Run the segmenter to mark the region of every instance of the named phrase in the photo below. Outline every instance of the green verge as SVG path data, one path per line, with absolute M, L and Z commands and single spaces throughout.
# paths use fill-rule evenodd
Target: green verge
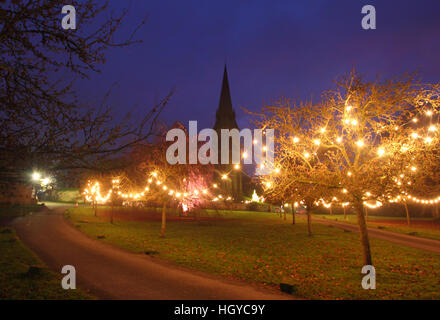
M 92 299 L 92 296 L 88 295 L 80 290 L 66 290 L 62 289 L 61 284 L 62 275 L 53 272 L 46 268 L 41 260 L 19 240 L 13 228 L 0 226 L 0 300 L 18 300 L 41 299 Z M 0 207 L 0 219 L 11 219 L 15 217 L 24 215 L 41 210 L 43 207 L 36 205 L 22 206 Z M 33 273 L 29 273 L 29 266 L 37 266 L 42 268 L 37 272 Z
M 33 205 L 24 205 L 4 206 L 0 206 L 0 219 L 8 219 L 20 216 L 23 216 L 30 213 L 31 212 L 36 212 L 44 208 L 40 205 L 35 204 Z
M 406 226 L 398 225 L 396 226 L 385 223 L 380 223 L 384 220 L 394 220 L 406 223 L 406 218 L 402 217 L 389 217 L 375 216 L 369 215 L 367 225 L 371 228 L 376 228 L 389 231 L 425 238 L 429 239 L 440 240 L 440 229 L 438 230 L 420 227 L 421 226 Z M 357 219 L 355 215 L 348 215 L 346 220 L 343 215 L 327 215 L 317 214 L 316 217 L 331 220 L 349 223 L 353 224 L 357 224 Z M 432 219 L 428 218 L 412 218 L 412 221 L 432 221 Z
M 225 219 L 187 222 L 167 222 L 167 238 L 159 238 L 160 222 L 127 222 L 117 221 L 113 224 L 108 223 L 108 218 L 94 217 L 91 208 L 73 208 L 65 214 L 75 227 L 92 237 L 135 253 L 154 252 L 158 257 L 166 259 L 177 264 L 223 276 L 276 286 L 281 282 L 288 283 L 294 286 L 296 296 L 312 299 L 440 299 L 440 255 L 433 254 L 375 239 L 371 240 L 372 249 L 377 275 L 377 290 L 365 290 L 361 288 L 362 251 L 358 234 L 347 232 L 337 228 L 317 224 L 313 225 L 314 237 L 307 237 L 307 226 L 303 218 L 298 218 L 297 224 L 293 226 L 289 220 L 285 221 L 274 214 L 257 212 L 237 212 L 223 213 Z
M 91 299 L 91 297 L 80 290 L 66 290 L 62 289 L 61 284 L 62 275 L 55 273 L 43 267 L 37 274 L 30 274 L 28 271 L 30 266 L 44 266 L 42 262 L 18 239 L 13 229 L 9 228 L 0 227 L 0 300 L 52 299 Z

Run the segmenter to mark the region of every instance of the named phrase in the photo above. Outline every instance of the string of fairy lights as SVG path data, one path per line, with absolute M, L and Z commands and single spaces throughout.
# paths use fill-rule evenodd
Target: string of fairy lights
M 96 201 L 102 203 L 106 203 L 111 197 L 113 193 L 123 199 L 140 200 L 145 197 L 147 193 L 152 191 L 152 186 L 156 185 L 156 189 L 168 194 L 169 196 L 182 201 L 186 199 L 203 197 L 208 198 L 212 201 L 224 200 L 229 201 L 233 200 L 231 196 L 225 196 L 221 194 L 215 195 L 213 191 L 219 190 L 219 186 L 215 183 L 210 187 L 199 190 L 194 190 L 182 191 L 173 189 L 167 186 L 166 183 L 158 179 L 158 173 L 154 171 L 149 174 L 146 186 L 141 191 L 133 192 L 124 192 L 120 190 L 120 180 L 116 178 L 112 180 L 112 186 L 104 196 L 101 192 L 101 186 L 99 182 L 89 183 L 83 193 L 87 201 Z M 436 204 L 440 202 L 440 195 L 427 199 L 419 198 L 404 191 L 395 197 L 390 195 L 378 197 L 390 203 L 394 203 L 404 201 L 412 201 L 419 204 L 428 205 Z M 428 145 L 438 142 L 438 127 L 431 123 L 425 130 L 426 135 L 419 132 L 413 131 L 408 138 L 413 141 L 421 141 Z M 314 205 L 321 205 L 326 208 L 330 208 L 336 204 L 346 208 L 351 203 L 347 202 L 340 202 L 335 196 L 330 203 L 321 198 Z M 344 125 L 354 127 L 360 124 L 351 114 L 353 107 L 349 105 L 344 108 L 349 116 L 342 120 Z M 364 204 L 367 208 L 374 209 L 382 207 L 384 201 L 372 200 L 368 200 L 372 195 L 366 191 Z M 302 157 L 305 161 L 309 161 L 312 157 L 317 155 L 316 151 L 306 150 L 305 147 Z M 331 144 L 342 145 L 344 140 L 342 136 L 338 136 L 331 142 L 327 136 L 324 143 Z M 394 178 L 397 187 L 403 186 L 406 175 L 403 173 Z M 386 147 L 382 146 L 377 146 L 376 151 L 378 157 L 384 157 L 387 153 Z M 354 142 L 358 148 L 363 148 L 367 145 L 363 138 Z M 316 138 L 311 141 L 315 147 L 320 147 L 323 143 L 321 139 Z M 409 143 L 403 143 L 400 149 L 401 152 L 407 152 L 410 148 Z M 262 183 L 266 190 L 272 188 L 274 184 L 270 181 L 266 181 Z M 406 166 L 413 175 L 417 171 L 417 167 L 413 165 Z M 272 172 L 276 175 L 280 174 L 282 170 L 279 166 L 275 166 Z M 301 140 L 298 136 L 292 136 L 292 143 L 299 144 Z M 425 112 L 426 117 L 432 117 L 434 113 L 431 109 Z M 317 133 L 322 135 L 326 133 L 326 128 L 322 126 Z M 415 117 L 408 123 L 419 123 L 419 118 Z M 235 164 L 232 170 L 241 170 L 241 165 Z M 221 176 L 222 181 L 228 179 L 229 172 Z M 295 202 L 295 206 L 303 205 L 303 201 Z M 242 158 L 244 159 L 248 156 L 246 152 L 242 152 Z M 351 177 L 353 173 L 347 170 L 347 176 Z M 400 126 L 393 126 L 395 131 L 399 130 Z M 348 190 L 344 188 L 342 192 L 347 194 Z M 267 148 L 263 146 L 263 152 L 267 152 Z M 266 163 L 261 163 L 260 168 L 264 167 Z M 411 185 L 410 180 L 405 183 Z M 254 141 L 254 145 L 258 143 Z
M 438 204 L 440 201 L 440 196 L 435 196 L 429 199 L 425 199 L 419 198 L 402 190 L 400 195 L 394 196 L 389 195 L 388 197 L 382 196 L 377 198 L 388 198 L 388 203 L 395 203 L 405 201 L 411 201 L 419 204 L 428 205 Z M 416 141 L 420 141 L 427 145 L 431 145 L 438 142 L 438 127 L 430 121 L 429 127 L 425 128 L 424 135 L 414 130 L 410 135 L 408 140 Z M 319 206 L 321 205 L 326 208 L 331 208 L 333 204 L 338 204 L 344 207 L 348 206 L 350 202 L 340 202 L 335 196 L 331 202 L 326 202 L 322 198 L 315 202 L 315 205 Z M 343 120 L 343 125 L 355 127 L 360 123 L 351 116 L 352 106 L 349 105 L 345 107 L 346 114 L 351 115 Z M 362 202 L 366 208 L 377 209 L 383 206 L 383 201 L 373 200 L 366 200 Z M 305 149 L 301 155 L 304 161 L 309 161 L 313 156 L 317 156 L 317 152 Z M 402 172 L 398 177 L 394 178 L 397 187 L 402 187 L 405 183 L 404 178 L 407 176 Z M 376 152 L 379 158 L 386 156 L 387 152 L 386 148 L 382 146 L 378 146 Z M 344 140 L 342 136 L 337 136 L 334 141 L 326 141 L 324 142 L 333 145 L 341 145 Z M 367 145 L 364 139 L 360 139 L 354 142 L 358 148 L 363 148 Z M 316 148 L 320 147 L 323 143 L 320 138 L 316 138 L 311 141 Z M 272 188 L 274 184 L 272 181 L 266 181 L 262 183 L 266 190 Z M 409 143 L 403 143 L 400 149 L 401 152 L 407 152 L 410 148 Z M 293 144 L 298 145 L 301 141 L 300 137 L 294 135 L 291 139 Z M 413 175 L 417 171 L 417 167 L 413 165 L 406 166 Z M 434 110 L 427 110 L 424 115 L 431 118 L 434 114 Z M 326 133 L 326 127 L 319 128 L 318 136 Z M 277 166 L 272 173 L 278 175 L 282 170 Z M 415 117 L 409 123 L 419 123 L 419 118 Z M 372 196 L 370 192 L 365 193 L 365 200 Z M 303 201 L 299 202 L 295 202 L 293 206 L 303 205 Z M 352 171 L 347 171 L 347 177 L 353 176 Z M 393 126 L 395 131 L 399 130 L 401 126 Z M 348 190 L 344 188 L 342 192 L 347 194 Z M 411 181 L 407 181 L 406 184 L 411 186 Z
M 131 192 L 124 192 L 120 190 L 120 179 L 116 178 L 112 180 L 112 186 L 104 196 L 101 192 L 101 184 L 97 181 L 93 182 L 89 181 L 87 187 L 83 192 L 85 199 L 89 202 L 95 201 L 104 204 L 110 200 L 113 194 L 114 194 L 123 199 L 138 201 L 144 198 L 147 194 L 153 190 L 152 186 L 156 185 L 155 189 L 161 191 L 178 200 L 183 200 L 196 197 L 197 198 L 203 197 L 208 198 L 212 201 L 221 201 L 219 200 L 229 201 L 233 200 L 231 196 L 220 194 L 214 196 L 214 190 L 218 190 L 220 189 L 217 183 L 215 183 L 210 187 L 185 191 L 176 190 L 176 189 L 168 187 L 166 183 L 160 180 L 156 171 L 154 171 L 149 174 L 146 185 L 141 191 Z M 222 174 L 221 179 L 226 180 L 228 179 L 230 172 Z M 241 166 L 237 164 L 234 166 L 234 170 L 240 170 Z

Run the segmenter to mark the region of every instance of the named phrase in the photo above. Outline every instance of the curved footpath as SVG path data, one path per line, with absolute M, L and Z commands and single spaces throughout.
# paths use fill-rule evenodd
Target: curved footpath
M 378 229 L 369 227 L 368 232 L 370 238 L 375 238 L 384 240 L 401 245 L 436 253 L 440 253 L 440 241 L 438 240 L 424 238 L 393 232 Z M 359 228 L 357 224 L 353 224 L 331 220 L 312 217 L 312 220 L 319 223 L 340 228 L 348 231 L 355 232 L 359 233 Z
M 76 268 L 77 287 L 81 287 L 99 298 L 106 299 L 215 299 L 248 300 L 291 299 L 295 298 L 276 290 L 262 288 L 238 281 L 226 280 L 219 277 L 173 265 L 164 261 L 141 254 L 131 253 L 88 237 L 69 224 L 64 218 L 63 213 L 66 207 L 53 205 L 51 210 L 46 210 L 13 220 L 10 224 L 15 228 L 20 239 L 31 249 L 52 269 L 59 273 L 63 265 L 72 265 Z

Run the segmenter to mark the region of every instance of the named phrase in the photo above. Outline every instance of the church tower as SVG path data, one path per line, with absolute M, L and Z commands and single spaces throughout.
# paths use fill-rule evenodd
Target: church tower
M 229 164 L 221 164 L 221 129 L 239 129 L 236 120 L 235 112 L 232 106 L 228 77 L 226 64 L 225 65 L 219 104 L 216 114 L 216 119 L 214 127 L 219 137 L 219 158 L 218 165 L 216 165 L 216 172 L 215 179 L 222 188 L 237 201 L 241 200 L 243 195 L 242 188 L 242 176 L 241 167 L 239 171 L 235 169 L 232 163 L 232 141 L 229 142 L 229 155 L 230 159 Z M 222 178 L 224 175 L 228 175 L 226 179 Z

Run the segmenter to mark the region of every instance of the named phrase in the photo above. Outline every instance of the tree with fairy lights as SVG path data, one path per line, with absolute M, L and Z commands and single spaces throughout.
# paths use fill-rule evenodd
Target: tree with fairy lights
M 403 191 L 396 187 L 395 177 L 400 176 L 403 161 L 410 163 L 410 159 L 405 152 L 410 150 L 414 155 L 426 151 L 427 142 L 432 146 L 437 145 L 438 137 L 435 131 L 425 134 L 423 143 L 419 143 L 418 136 L 408 124 L 420 113 L 428 108 L 432 114 L 438 112 L 438 96 L 440 89 L 438 85 L 423 85 L 409 75 L 386 81 L 366 81 L 355 70 L 337 80 L 335 89 L 324 92 L 320 104 L 304 103 L 296 103 L 289 99 L 282 99 L 273 106 L 265 106 L 257 116 L 257 125 L 263 128 L 275 128 L 275 162 L 273 174 L 263 177 L 267 192 L 271 192 L 272 186 L 276 189 L 290 188 L 290 192 L 298 192 L 309 209 L 314 204 L 332 204 L 349 205 L 357 215 L 363 251 L 364 265 L 372 265 L 372 258 L 365 216 L 364 206 L 374 207 Z M 437 153 L 431 152 L 431 157 L 437 158 Z M 425 170 L 419 170 L 417 174 L 424 174 Z

